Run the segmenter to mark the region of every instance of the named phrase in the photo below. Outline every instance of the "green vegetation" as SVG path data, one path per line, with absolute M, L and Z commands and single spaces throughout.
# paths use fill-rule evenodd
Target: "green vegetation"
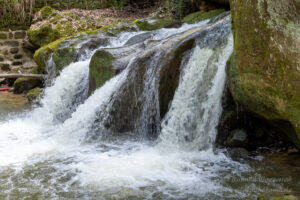
M 52 42 L 58 39 L 62 36 L 60 32 L 57 30 L 52 28 L 52 25 L 49 23 L 45 23 L 39 28 L 35 29 L 31 29 L 28 31 L 28 35 L 32 43 L 37 46 L 42 46 Z
M 191 24 L 194 23 L 207 19 L 217 16 L 226 11 L 224 10 L 226 9 L 215 9 L 217 10 L 213 10 L 206 12 L 201 11 L 189 14 L 189 15 L 183 18 L 182 22 Z
M 144 30 L 149 31 L 158 29 L 163 28 L 171 24 L 172 24 L 173 21 L 170 19 L 143 19 L 139 20 L 140 19 L 134 21 L 134 22 L 140 30 Z
M 55 11 L 54 9 L 49 6 L 46 6 L 44 7 L 40 10 L 42 19 L 45 19 L 51 16 Z

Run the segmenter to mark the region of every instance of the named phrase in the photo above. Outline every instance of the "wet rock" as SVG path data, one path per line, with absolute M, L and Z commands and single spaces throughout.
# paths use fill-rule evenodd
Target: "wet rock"
M 229 86 L 235 100 L 249 109 L 268 120 L 288 135 L 291 140 L 300 148 L 300 83 L 300 55 L 299 46 L 300 48 L 299 32 L 299 23 L 300 13 L 298 1 L 289 0 L 285 1 L 277 0 L 264 0 L 260 1 L 252 0 L 246 1 L 230 0 L 233 24 L 233 30 L 235 42 L 234 49 L 234 53 L 228 62 L 227 72 L 229 79 Z
M 144 33 L 134 36 L 128 40 L 125 44 L 126 45 L 131 45 L 142 42 L 148 39 L 152 36 L 152 33 L 151 32 L 148 32 Z
M 168 110 L 179 82 L 180 72 L 180 67 L 185 55 L 194 47 L 197 40 L 205 36 L 212 30 L 217 31 L 221 28 L 221 24 L 214 24 L 210 26 L 210 31 L 207 30 L 202 27 L 195 28 L 170 38 L 163 43 L 159 42 L 155 43 L 146 43 L 144 49 L 142 48 L 138 51 L 131 51 L 135 57 L 131 61 L 126 67 L 126 81 L 122 83 L 103 110 L 106 110 L 98 114 L 98 119 L 94 125 L 96 132 L 103 132 L 108 131 L 117 134 L 125 134 L 129 132 L 138 137 L 143 137 L 156 138 L 160 130 L 160 121 L 164 116 Z M 112 62 L 115 64 L 116 56 L 111 49 L 106 49 L 114 58 Z M 229 24 L 230 20 L 228 16 L 223 22 Z M 128 47 L 138 49 L 135 45 Z M 226 30 L 230 32 L 229 25 Z M 97 123 L 101 123 L 101 126 L 97 126 Z M 123 50 L 118 48 L 118 51 Z M 103 125 L 106 128 L 103 130 Z
M 236 161 L 240 161 L 242 159 L 247 159 L 249 154 L 249 153 L 246 149 L 242 148 L 234 148 L 230 149 L 228 153 L 229 153 L 229 155 L 232 159 Z
M 248 136 L 246 131 L 242 129 L 236 129 L 238 130 L 234 130 L 230 133 L 229 138 L 227 138 L 225 145 L 229 147 L 246 147 L 248 142 Z
M 32 89 L 38 87 L 42 87 L 43 85 L 42 81 L 40 79 L 34 78 L 18 78 L 14 83 L 14 93 L 19 94 L 24 93 L 24 92 Z
M 90 65 L 90 69 L 89 86 L 90 93 L 96 89 L 96 88 L 100 87 L 108 80 L 113 76 L 114 72 L 112 68 L 113 61 L 114 57 L 108 52 L 104 50 L 100 50 L 95 53 L 91 59 Z
M 38 87 L 35 88 L 30 90 L 29 90 L 25 97 L 27 98 L 29 102 L 33 102 L 36 101 L 43 91 L 43 89 Z

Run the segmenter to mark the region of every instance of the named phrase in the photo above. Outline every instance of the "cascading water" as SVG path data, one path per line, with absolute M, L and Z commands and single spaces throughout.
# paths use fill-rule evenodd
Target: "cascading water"
M 219 150 L 212 149 L 219 117 L 221 113 L 221 100 L 225 82 L 225 71 L 226 61 L 232 52 L 233 41 L 230 31 L 230 17 L 226 16 L 211 26 L 208 20 L 192 25 L 184 25 L 177 29 L 163 29 L 152 32 L 144 43 L 148 47 L 134 50 L 128 58 L 127 67 L 87 98 L 89 63 L 92 52 L 87 52 L 88 58 L 68 65 L 45 91 L 40 105 L 29 112 L 0 122 L 0 199 L 7 199 L 202 199 L 220 199 L 225 193 L 232 199 L 245 196 L 242 192 L 236 191 L 223 185 L 221 177 L 235 172 L 238 176 L 243 170 L 248 169 L 247 165 L 239 164 L 230 160 Z M 172 53 L 172 49 L 181 45 L 185 38 L 196 38 L 193 46 L 183 53 L 180 69 L 179 83 L 169 107 L 169 110 L 162 120 L 160 128 L 159 89 L 159 79 L 165 58 Z M 104 47 L 114 48 L 124 46 L 129 39 L 146 32 L 129 32 L 109 39 L 109 44 Z M 135 123 L 117 134 L 109 134 L 123 129 L 112 128 L 119 122 L 124 128 L 130 116 Z M 147 134 L 160 133 L 157 140 L 147 140 Z M 132 113 L 126 117 L 121 114 L 131 109 Z M 137 139 L 135 134 L 143 135 Z M 130 102 L 123 107 L 123 102 Z

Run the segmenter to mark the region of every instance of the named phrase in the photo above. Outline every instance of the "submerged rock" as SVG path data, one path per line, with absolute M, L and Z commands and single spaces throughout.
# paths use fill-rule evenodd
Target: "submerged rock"
M 229 138 L 227 138 L 227 140 L 225 144 L 226 146 L 233 147 L 246 147 L 247 145 L 248 140 L 248 136 L 246 131 L 242 129 L 235 129 L 237 130 L 233 130 L 230 134 Z
M 29 102 L 33 102 L 38 99 L 38 98 L 43 91 L 43 89 L 39 87 L 36 87 L 36 88 L 29 90 L 25 97 L 27 98 Z
M 300 31 L 299 24 L 300 13 L 298 1 L 294 0 L 280 1 L 282 0 L 263 0 L 259 1 L 253 0 L 245 1 L 231 0 L 231 8 L 235 43 L 234 48 L 234 53 L 231 58 L 227 70 L 229 80 L 229 84 L 233 97 L 240 103 L 245 106 L 250 110 L 273 122 L 273 124 L 286 133 L 295 144 L 300 148 L 300 50 L 300 42 L 299 35 Z
M 236 161 L 241 161 L 239 160 L 244 159 L 248 158 L 248 156 L 249 152 L 246 149 L 242 148 L 233 148 L 229 150 L 229 155 L 232 159 Z

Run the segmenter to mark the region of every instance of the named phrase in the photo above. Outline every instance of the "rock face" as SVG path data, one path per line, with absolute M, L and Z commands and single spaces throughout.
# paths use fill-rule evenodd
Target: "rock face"
M 231 92 L 236 101 L 242 104 L 252 111 L 271 121 L 285 132 L 296 145 L 300 148 L 300 19 L 300 10 L 299 1 L 295 0 L 288 0 L 284 1 L 278 0 L 250 0 L 246 1 L 234 0 L 230 0 L 231 5 L 234 37 L 235 41 L 234 48 L 234 54 L 231 56 L 227 71 L 229 78 L 229 84 Z

